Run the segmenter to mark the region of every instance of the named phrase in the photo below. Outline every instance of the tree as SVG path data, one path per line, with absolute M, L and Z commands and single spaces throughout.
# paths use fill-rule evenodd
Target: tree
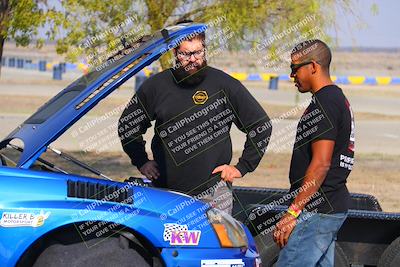
M 306 16 L 315 16 L 318 25 L 323 29 L 334 24 L 337 6 L 346 11 L 351 10 L 351 0 L 289 0 L 285 1 L 277 0 L 176 0 L 146 0 L 142 1 L 122 0 L 105 1 L 99 0 L 64 0 L 59 2 L 63 7 L 58 10 L 50 6 L 46 0 L 0 0 L 1 5 L 0 16 L 0 55 L 1 57 L 5 39 L 14 40 L 19 45 L 27 46 L 38 34 L 38 29 L 42 28 L 47 29 L 46 34 L 48 39 L 52 40 L 57 39 L 57 53 L 66 54 L 67 60 L 76 61 L 84 55 L 88 64 L 96 64 L 107 59 L 109 55 L 123 46 L 125 42 L 133 41 L 140 37 L 185 19 L 190 19 L 196 22 L 208 23 L 222 17 L 225 19 L 207 32 L 214 32 L 227 25 L 234 34 L 227 40 L 230 50 L 246 47 L 256 47 L 263 38 L 283 31 Z M 280 45 L 310 30 L 311 24 L 305 24 L 285 36 L 264 47 L 266 51 L 274 53 Z M 161 59 L 161 64 L 164 69 L 171 65 L 171 54 L 166 54 Z M 41 48 L 44 38 L 36 38 L 36 45 Z
M 58 41 L 58 52 L 65 53 L 70 60 L 75 60 L 84 53 L 87 59 L 102 58 L 98 52 L 106 49 L 100 46 L 102 42 L 108 42 L 107 52 L 121 45 L 119 36 L 125 35 L 130 32 L 132 28 L 136 28 L 139 35 L 155 31 L 184 19 L 190 19 L 196 22 L 211 22 L 219 17 L 224 17 L 223 25 L 216 25 L 212 31 L 217 31 L 220 26 L 228 25 L 234 32 L 234 36 L 228 40 L 230 49 L 235 49 L 243 47 L 256 47 L 262 38 L 284 31 L 290 26 L 295 25 L 306 16 L 314 16 L 316 24 L 323 29 L 333 25 L 338 4 L 345 12 L 351 10 L 351 0 L 342 1 L 332 0 L 289 0 L 285 1 L 277 0 L 210 0 L 206 1 L 196 0 L 185 1 L 181 0 L 146 0 L 142 1 L 120 0 L 114 0 L 111 4 L 106 1 L 98 0 L 83 1 L 73 0 L 66 0 L 62 2 L 65 9 L 68 23 L 68 33 L 66 37 Z M 311 30 L 314 24 L 305 24 L 276 41 L 267 45 L 265 49 L 273 54 L 281 44 Z M 164 69 L 171 65 L 171 54 L 166 54 L 161 59 L 161 64 Z M 130 18 L 134 18 L 133 24 L 127 25 L 123 22 Z M 85 47 L 91 39 L 90 47 Z M 118 31 L 109 31 L 114 28 L 118 28 Z M 122 24 L 128 27 L 118 27 Z M 100 41 L 98 36 L 103 36 Z
M 41 47 L 45 41 L 43 37 L 42 38 L 38 37 L 39 29 L 47 25 L 48 30 L 45 33 L 48 40 L 54 39 L 57 33 L 58 27 L 62 26 L 64 17 L 63 13 L 49 6 L 46 0 L 0 0 L 0 60 L 2 57 L 5 40 L 14 40 L 16 45 L 27 46 L 36 38 L 36 46 Z

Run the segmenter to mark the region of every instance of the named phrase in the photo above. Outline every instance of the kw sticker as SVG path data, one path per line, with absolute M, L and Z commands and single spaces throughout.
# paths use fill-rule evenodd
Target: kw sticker
M 195 104 L 200 105 L 204 104 L 208 99 L 208 95 L 206 91 L 202 90 L 203 91 L 196 91 L 196 92 L 192 97 Z
M 169 241 L 171 246 L 172 245 L 189 245 L 194 246 L 198 245 L 200 238 L 201 234 L 201 230 L 189 230 L 187 226 L 188 225 L 182 225 L 171 223 L 166 223 L 168 224 L 164 224 L 164 233 L 163 235 L 164 241 Z
M 5 227 L 39 227 L 43 225 L 45 220 L 49 217 L 50 213 L 51 212 L 46 212 L 45 214 L 43 210 L 41 210 L 39 214 L 30 213 L 12 212 L 3 212 L 0 222 L 0 226 Z

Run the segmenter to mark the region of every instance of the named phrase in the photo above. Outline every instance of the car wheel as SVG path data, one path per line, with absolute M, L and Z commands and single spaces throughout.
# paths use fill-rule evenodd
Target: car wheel
M 261 234 L 260 234 L 255 237 L 254 237 L 258 251 L 260 255 L 263 267 L 270 267 L 274 266 L 278 259 L 280 249 L 279 248 L 273 240 L 272 233 L 268 234 L 265 235 Z
M 400 237 L 396 239 L 386 248 L 381 257 L 378 264 L 378 267 L 396 267 L 400 266 Z
M 336 267 L 349 267 L 350 265 L 347 257 L 340 245 L 337 243 L 336 242 L 335 247 L 334 265 Z
M 41 253 L 33 266 L 35 267 L 54 266 L 62 267 L 71 266 L 99 267 L 106 266 L 131 266 L 146 267 L 150 266 L 141 255 L 140 255 L 133 249 L 129 248 L 129 244 L 123 236 L 104 239 L 93 239 L 86 242 L 65 245 L 61 244 L 55 244 L 50 246 Z

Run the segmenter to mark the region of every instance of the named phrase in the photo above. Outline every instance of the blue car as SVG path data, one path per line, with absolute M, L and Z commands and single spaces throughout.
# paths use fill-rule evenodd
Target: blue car
M 181 40 L 191 35 L 205 31 L 206 26 L 202 24 L 182 24 L 167 28 L 141 39 L 138 46 L 129 53 L 122 53 L 116 60 L 111 60 L 78 79 L 55 96 L 0 142 L 0 266 L 180 266 L 184 267 L 197 266 L 261 266 L 254 240 L 247 227 L 232 217 L 186 195 L 141 184 L 141 180 L 131 179 L 121 182 L 109 180 L 108 176 L 72 156 L 51 147 L 53 142 L 103 99 L 134 75 L 157 59 L 164 53 L 177 46 Z M 96 175 L 98 178 L 81 176 L 64 170 L 43 156 L 47 150 Z M 17 152 L 18 159 L 13 162 L 4 150 Z

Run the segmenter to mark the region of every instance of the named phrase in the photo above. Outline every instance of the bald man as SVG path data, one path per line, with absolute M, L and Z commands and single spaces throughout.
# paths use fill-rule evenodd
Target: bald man
M 331 58 L 331 51 L 325 43 L 319 40 L 309 40 L 299 44 L 291 52 L 291 75 L 299 92 L 312 94 L 311 102 L 299 121 L 291 161 L 289 177 L 291 186 L 290 191 L 291 195 L 295 196 L 286 212 L 277 224 L 274 233 L 274 239 L 281 249 L 277 266 L 334 266 L 334 250 L 337 233 L 347 216 L 350 198 L 346 185 L 346 180 L 353 166 L 354 160 L 354 120 L 349 102 L 344 95 L 341 89 L 331 81 L 329 69 Z

